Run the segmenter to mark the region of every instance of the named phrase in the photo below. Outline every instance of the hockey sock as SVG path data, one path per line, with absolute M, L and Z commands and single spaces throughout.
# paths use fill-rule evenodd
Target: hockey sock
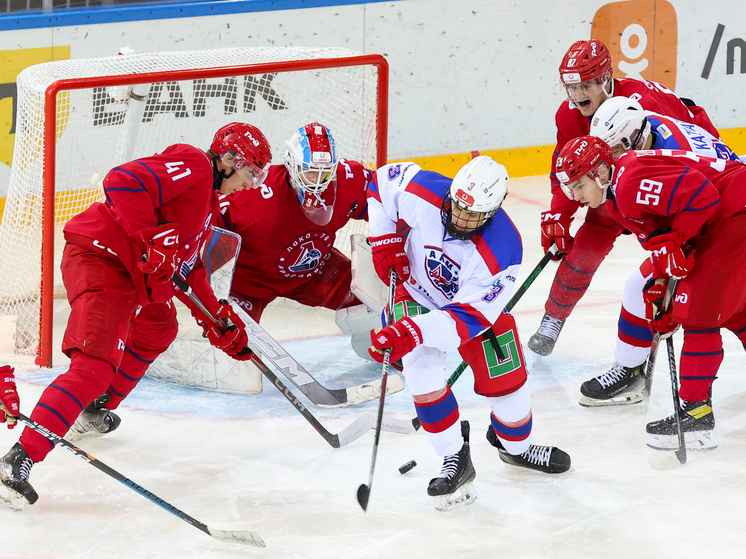
M 457 453 L 463 445 L 459 421 L 459 411 L 456 399 L 449 386 L 438 391 L 426 394 L 413 396 L 417 415 L 435 450 L 440 456 L 444 456 Z
M 689 402 L 700 402 L 708 399 L 711 386 L 716 377 L 720 365 L 724 356 L 722 341 L 719 328 L 700 330 L 684 329 L 684 340 L 681 352 L 680 375 L 680 396 L 682 400 Z
M 530 391 L 527 383 L 512 393 L 504 396 L 488 398 L 492 411 L 490 418 L 492 427 L 507 452 L 513 455 L 518 455 L 528 450 L 532 442 L 532 417 Z
M 56 378 L 45 390 L 31 414 L 30 418 L 62 437 L 65 435 L 83 409 L 106 390 L 114 373 L 114 368 L 109 362 L 88 356 L 78 351 L 74 351 L 71 356 L 71 365 L 67 372 Z M 54 446 L 49 440 L 30 428 L 26 428 L 19 440 L 33 462 L 41 462 Z

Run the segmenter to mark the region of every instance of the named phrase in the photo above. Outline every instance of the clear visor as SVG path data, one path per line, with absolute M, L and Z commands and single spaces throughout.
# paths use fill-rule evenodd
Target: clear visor
M 564 89 L 569 100 L 580 99 L 584 99 L 590 97 L 594 97 L 598 95 L 602 92 L 607 80 L 605 77 L 599 77 L 578 83 L 563 83 Z
M 267 175 L 267 167 L 261 168 L 252 163 L 248 162 L 239 156 L 236 156 L 234 152 L 230 150 L 221 155 L 221 162 L 227 167 L 234 169 L 237 174 L 246 182 L 252 185 L 252 187 L 258 187 L 263 183 Z

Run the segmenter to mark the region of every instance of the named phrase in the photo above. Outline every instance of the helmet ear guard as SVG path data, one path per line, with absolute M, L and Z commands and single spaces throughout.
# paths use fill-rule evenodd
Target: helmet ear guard
M 460 169 L 444 197 L 441 209 L 441 220 L 448 234 L 457 239 L 468 240 L 482 232 L 490 224 L 508 193 L 508 174 L 506 168 L 487 156 L 478 156 Z

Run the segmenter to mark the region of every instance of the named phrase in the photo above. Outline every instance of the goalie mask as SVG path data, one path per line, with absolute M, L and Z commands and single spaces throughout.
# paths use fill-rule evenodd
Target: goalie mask
M 285 143 L 284 163 L 289 173 L 290 184 L 302 209 L 313 223 L 323 226 L 330 222 L 333 214 L 336 192 L 336 175 L 338 163 L 334 139 L 329 129 L 318 123 L 312 123 L 298 129 Z
M 234 173 L 238 173 L 243 180 L 254 187 L 260 186 L 266 177 L 272 158 L 270 145 L 266 138 L 258 128 L 249 124 L 234 122 L 219 129 L 213 139 L 210 149 L 213 154 L 218 157 L 225 167 L 232 169 L 230 175 L 221 170 L 216 177 L 216 183 L 218 190 L 223 178 L 230 178 Z
M 460 169 L 456 175 L 443 200 L 441 211 L 441 220 L 448 234 L 455 238 L 462 240 L 472 239 L 486 228 L 495 216 L 507 194 L 508 174 L 506 168 L 487 156 L 478 156 Z
M 573 189 L 583 177 L 587 175 L 594 180 L 603 193 L 604 199 L 612 177 L 614 160 L 611 149 L 603 140 L 594 136 L 583 136 L 569 141 L 562 149 L 555 162 L 555 174 L 561 185 L 562 189 L 570 200 L 575 200 Z M 604 184 L 598 169 L 605 165 L 608 170 L 608 178 Z
M 620 96 L 607 99 L 596 111 L 591 122 L 590 135 L 598 137 L 610 146 L 615 157 L 626 151 L 644 149 L 651 130 L 651 126 L 642 107 L 638 101 L 625 97 Z

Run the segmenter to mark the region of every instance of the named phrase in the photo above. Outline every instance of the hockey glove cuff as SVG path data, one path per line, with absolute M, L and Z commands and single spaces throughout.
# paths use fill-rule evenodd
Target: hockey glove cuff
M 145 253 L 138 265 L 143 273 L 149 275 L 152 280 L 162 283 L 169 281 L 176 269 L 176 254 L 179 248 L 179 238 L 178 223 L 165 223 L 155 228 L 142 231 L 140 236 L 145 245 Z
M 368 349 L 369 354 L 378 362 L 382 364 L 384 357 L 384 350 L 391 349 L 390 362 L 394 362 L 398 361 L 416 347 L 422 343 L 422 332 L 415 322 L 409 318 L 405 317 L 389 326 L 379 330 L 371 330 L 371 339 L 372 347 Z
M 574 243 L 574 239 L 570 234 L 570 226 L 573 218 L 561 213 L 553 213 L 549 210 L 541 213 L 541 242 L 545 255 L 554 243 L 558 250 L 557 254 L 552 257 L 552 260 L 558 261 L 571 250 Z
M 685 247 L 686 239 L 679 231 L 672 231 L 658 230 L 650 234 L 645 241 L 644 248 L 653 252 L 651 257 L 654 263 L 660 270 L 664 274 L 668 277 L 676 279 L 681 279 L 687 276 L 692 270 L 694 266 L 694 255 L 689 253 Z
M 17 422 L 16 418 L 19 413 L 19 397 L 16 388 L 16 384 L 14 374 L 14 370 L 11 366 L 7 365 L 0 368 L 0 423 L 6 423 L 9 429 L 14 428 Z
M 402 281 L 406 281 L 410 275 L 409 261 L 404 248 L 405 241 L 403 236 L 398 234 L 389 234 L 370 238 L 369 237 L 375 269 L 377 274 L 386 285 L 389 285 L 390 268 L 395 268 L 397 274 Z
M 213 346 L 221 350 L 230 356 L 239 360 L 247 360 L 251 358 L 251 354 L 244 351 L 248 340 L 245 323 L 234 311 L 228 301 L 220 300 L 218 309 L 212 314 L 224 323 L 223 328 L 199 310 L 192 312 L 198 323 L 203 327 L 205 336 Z
M 649 322 L 649 327 L 653 333 L 658 333 L 665 337 L 664 335 L 673 333 L 679 326 L 671 320 L 671 309 L 673 305 L 673 300 L 669 304 L 668 309 L 662 309 L 669 280 L 659 278 L 648 281 L 643 288 L 643 296 L 645 303 L 645 312 L 646 318 Z

